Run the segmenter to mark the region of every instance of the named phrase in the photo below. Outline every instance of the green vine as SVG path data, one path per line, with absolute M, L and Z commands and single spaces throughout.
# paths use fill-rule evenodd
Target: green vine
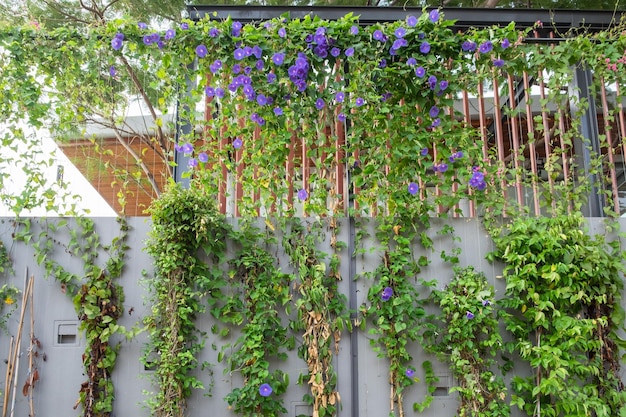
M 17 219 L 16 226 L 15 239 L 32 245 L 35 250 L 35 257 L 39 265 L 43 265 L 47 276 L 55 278 L 61 285 L 63 291 L 72 298 L 76 313 L 80 321 L 79 330 L 84 332 L 86 341 L 83 365 L 88 379 L 80 387 L 78 400 L 75 407 L 82 406 L 83 417 L 108 417 L 112 414 L 115 392 L 111 375 L 115 366 L 119 345 L 110 343 L 110 338 L 117 333 L 130 337 L 133 333 L 116 323 L 123 313 L 123 289 L 116 281 L 121 276 L 125 254 L 128 248 L 125 242 L 129 229 L 124 217 L 117 218 L 121 233 L 108 245 L 103 245 L 91 219 L 79 217 L 74 219 L 75 226 L 62 219 L 57 222 L 45 221 L 37 228 L 30 219 Z M 61 246 L 65 252 L 83 261 L 83 271 L 82 276 L 65 269 L 54 257 L 55 248 Z M 106 252 L 109 256 L 104 265 L 99 265 L 97 259 L 102 251 Z M 65 232 L 70 239 L 63 243 L 59 238 Z
M 263 237 L 253 225 L 243 223 L 240 227 L 236 240 L 241 245 L 238 256 L 232 260 L 231 280 L 240 291 L 229 303 L 229 317 L 226 321 L 242 326 L 241 334 L 232 346 L 234 352 L 226 358 L 229 367 L 224 372 L 239 373 L 243 380 L 243 385 L 232 390 L 225 399 L 235 412 L 244 417 L 276 416 L 287 412 L 280 395 L 286 391 L 289 383 L 288 375 L 279 369 L 271 370 L 273 360 L 286 360 L 288 351 L 295 347 L 295 339 L 289 336 L 288 329 L 283 323 L 278 310 L 281 306 L 287 308 L 291 301 L 290 286 L 293 276 L 281 272 L 276 266 L 275 259 L 263 246 Z M 224 359 L 223 349 L 219 358 Z M 230 348 L 230 345 L 225 345 L 224 349 Z M 232 314 L 238 310 L 238 314 Z
M 153 257 L 156 276 L 148 281 L 151 294 L 151 313 L 143 320 L 150 334 L 143 361 L 145 366 L 154 369 L 154 381 L 158 391 L 147 400 L 154 416 L 163 417 L 183 416 L 193 389 L 204 389 L 202 381 L 191 373 L 198 366 L 196 356 L 204 345 L 204 341 L 199 340 L 199 333 L 195 323 L 196 316 L 206 311 L 205 299 L 210 309 L 222 299 L 221 289 L 226 282 L 218 266 L 225 256 L 225 240 L 230 230 L 223 218 L 217 211 L 212 199 L 196 186 L 185 189 L 173 183 L 149 209 L 153 223 L 145 251 Z M 209 263 L 202 257 L 203 253 L 209 256 Z

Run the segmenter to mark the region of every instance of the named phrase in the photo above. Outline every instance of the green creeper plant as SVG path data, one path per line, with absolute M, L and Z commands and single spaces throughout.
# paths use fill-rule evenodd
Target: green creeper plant
M 431 297 L 440 310 L 435 316 L 434 329 L 428 332 L 425 345 L 426 349 L 450 366 L 454 378 L 458 381 L 458 385 L 451 387 L 450 392 L 458 392 L 459 398 L 458 416 L 491 417 L 510 415 L 510 408 L 506 400 L 507 389 L 501 375 L 496 374 L 496 355 L 502 352 L 503 344 L 496 307 L 494 288 L 488 284 L 484 274 L 476 271 L 471 267 L 462 268 L 457 267 L 452 281 L 442 290 L 434 290 Z
M 231 229 L 215 208 L 214 201 L 201 188 L 194 186 L 184 190 L 179 184 L 171 184 L 167 190 L 149 209 L 153 223 L 145 250 L 154 258 L 155 276 L 147 281 L 150 291 L 151 312 L 143 321 L 150 335 L 143 359 L 144 364 L 154 369 L 153 381 L 158 391 L 147 400 L 154 416 L 167 417 L 184 416 L 187 402 L 193 389 L 203 389 L 203 382 L 191 373 L 198 366 L 196 355 L 205 345 L 195 324 L 196 315 L 206 311 L 208 302 L 209 309 L 221 299 L 221 289 L 226 282 L 218 266 L 223 260 L 225 252 L 225 240 Z
M 275 259 L 263 245 L 263 237 L 257 228 L 243 221 L 235 239 L 239 246 L 237 256 L 231 260 L 232 268 L 230 272 L 231 284 L 240 290 L 229 302 L 229 322 L 241 326 L 241 334 L 232 345 L 226 343 L 220 355 L 220 360 L 226 360 L 228 368 L 224 370 L 230 374 L 240 373 L 243 385 L 232 390 L 225 398 L 228 403 L 237 414 L 246 417 L 276 416 L 287 412 L 281 396 L 286 390 L 289 383 L 288 375 L 279 369 L 272 370 L 272 360 L 286 360 L 287 350 L 294 349 L 295 339 L 288 334 L 288 327 L 284 325 L 278 309 L 286 306 L 291 302 L 290 286 L 293 276 L 283 273 L 277 268 Z M 225 350 L 233 348 L 233 353 L 225 358 L 224 354 Z
M 506 294 L 501 303 L 511 314 L 504 316 L 506 327 L 513 335 L 514 341 L 507 346 L 529 364 L 533 372 L 531 377 L 514 376 L 512 382 L 512 404 L 528 414 L 547 416 L 585 416 L 592 412 L 596 416 L 626 416 L 625 395 L 620 375 L 620 361 L 623 345 L 617 331 L 623 329 L 624 315 L 620 306 L 624 255 L 617 240 L 609 241 L 602 235 L 590 236 L 585 230 L 581 214 L 572 213 L 548 217 L 519 217 L 501 227 L 500 233 L 492 234 L 496 247 L 490 258 L 505 262 Z
M 301 374 L 298 383 L 309 385 L 310 393 L 305 396 L 305 400 L 313 406 L 313 414 L 321 417 L 337 415 L 340 403 L 340 394 L 337 389 L 337 375 L 333 365 L 335 357 L 338 353 L 340 340 L 343 332 L 352 328 L 346 309 L 347 300 L 345 296 L 339 292 L 338 283 L 341 278 L 339 271 L 339 258 L 336 253 L 331 255 L 328 266 L 326 260 L 327 254 L 318 249 L 317 245 L 322 242 L 326 221 L 318 220 L 308 224 L 294 218 L 287 221 L 284 226 L 287 231 L 283 239 L 283 245 L 297 273 L 295 305 L 297 309 L 297 320 L 291 321 L 291 329 L 302 334 L 302 344 L 298 350 L 298 354 L 307 364 L 308 372 Z M 328 225 L 334 235 L 338 226 L 335 218 L 329 218 Z M 334 250 L 340 251 L 342 247 L 335 242 Z
M 124 290 L 117 282 L 122 273 L 127 246 L 126 239 L 129 229 L 124 217 L 118 218 L 120 233 L 107 245 L 103 244 L 92 219 L 77 217 L 71 225 L 65 218 L 56 222 L 46 220 L 39 222 L 28 219 L 16 219 L 15 239 L 34 246 L 36 263 L 43 266 L 47 276 L 52 277 L 60 283 L 63 291 L 71 297 L 80 322 L 79 331 L 84 332 L 86 343 L 83 364 L 87 380 L 81 386 L 76 407 L 81 406 L 83 417 L 108 417 L 112 414 L 115 392 L 111 375 L 115 366 L 119 345 L 111 342 L 111 337 L 119 334 L 130 337 L 134 334 L 116 323 L 123 313 Z M 83 262 L 83 271 L 82 275 L 66 270 L 54 256 L 55 250 L 59 247 Z M 98 259 L 103 251 L 109 255 L 104 264 L 99 264 Z M 69 237 L 64 242 L 59 236 Z

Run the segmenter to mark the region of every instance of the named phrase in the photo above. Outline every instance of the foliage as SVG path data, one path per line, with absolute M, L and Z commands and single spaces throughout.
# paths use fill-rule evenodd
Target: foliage
M 290 288 L 291 276 L 280 271 L 275 265 L 275 259 L 262 244 L 262 234 L 253 226 L 244 222 L 235 240 L 241 245 L 238 256 L 231 261 L 232 269 L 230 273 L 232 284 L 241 291 L 230 299 L 227 310 L 228 315 L 224 317 L 228 322 L 242 326 L 241 333 L 233 345 L 225 345 L 219 358 L 223 360 L 225 351 L 232 348 L 234 352 L 226 358 L 229 367 L 224 370 L 231 374 L 235 372 L 240 373 L 243 380 L 243 386 L 232 390 L 226 397 L 226 401 L 240 416 L 254 416 L 277 415 L 287 412 L 279 395 L 285 392 L 289 383 L 288 375 L 280 370 L 270 371 L 272 359 L 285 360 L 287 356 L 286 350 L 293 349 L 295 342 L 293 337 L 289 337 L 287 327 L 283 324 L 277 307 L 285 306 L 291 301 Z
M 128 248 L 125 242 L 129 230 L 124 218 L 117 218 L 121 233 L 112 240 L 110 244 L 104 245 L 96 232 L 93 220 L 80 217 L 75 219 L 75 225 L 70 225 L 66 219 L 55 222 L 45 220 L 40 224 L 29 219 L 16 219 L 15 239 L 32 245 L 35 250 L 35 258 L 38 264 L 43 266 L 47 277 L 53 277 L 61 284 L 62 290 L 72 298 L 80 323 L 79 330 L 84 332 L 86 343 L 83 364 L 88 380 L 81 385 L 76 406 L 81 405 L 84 417 L 106 417 L 111 415 L 115 395 L 111 374 L 114 369 L 119 345 L 113 344 L 110 339 L 117 334 L 132 336 L 132 333 L 116 323 L 123 313 L 123 288 L 115 281 L 121 276 L 125 253 Z M 83 262 L 82 276 L 68 270 L 55 259 L 54 252 L 59 247 Z M 98 258 L 102 251 L 110 255 L 103 265 L 99 264 Z M 67 232 L 68 242 L 63 242 L 60 237 Z
M 203 347 L 204 341 L 200 340 L 194 320 L 198 314 L 206 311 L 205 300 L 210 308 L 222 299 L 221 289 L 226 283 L 219 266 L 223 259 L 225 251 L 225 238 L 229 232 L 229 228 L 217 211 L 212 199 L 198 187 L 184 189 L 179 185 L 173 184 L 149 209 L 153 223 L 145 251 L 153 257 L 156 277 L 149 280 L 151 311 L 144 321 L 149 333 L 149 340 L 143 360 L 145 365 L 155 369 L 154 379 L 158 392 L 148 400 L 154 416 L 184 416 L 186 403 L 193 389 L 203 389 L 202 381 L 190 373 L 197 365 L 196 355 Z M 203 257 L 203 253 L 209 257 L 208 261 Z
M 440 310 L 426 344 L 426 349 L 436 354 L 438 358 L 448 364 L 459 385 L 449 391 L 459 393 L 460 400 L 457 412 L 458 417 L 470 416 L 477 417 L 510 415 L 510 409 L 505 400 L 507 391 L 502 377 L 495 373 L 495 357 L 504 349 L 496 309 L 494 288 L 488 284 L 484 274 L 475 271 L 473 267 L 456 268 L 454 277 L 444 290 L 433 291 L 433 299 Z
M 591 236 L 583 230 L 582 215 L 572 213 L 549 217 L 519 217 L 502 227 L 501 233 L 492 234 L 497 250 L 491 257 L 505 262 L 506 293 L 501 305 L 512 313 L 505 316 L 506 328 L 514 335 L 514 341 L 509 348 L 516 351 L 533 368 L 533 376 L 527 377 L 514 376 L 512 383 L 513 404 L 528 414 L 583 416 L 593 409 L 596 416 L 611 416 L 624 415 L 624 392 L 619 369 L 621 343 L 617 333 L 623 327 L 624 315 L 620 306 L 624 253 L 620 250 L 618 241 L 607 242 L 602 235 Z
M 323 239 L 324 221 L 316 221 L 311 224 L 303 224 L 297 219 L 292 219 L 283 226 L 287 232 L 283 240 L 283 245 L 298 273 L 298 296 L 294 303 L 298 313 L 297 320 L 291 322 L 291 329 L 302 333 L 303 342 L 298 351 L 298 355 L 307 363 L 308 372 L 300 376 L 299 383 L 309 385 L 310 393 L 305 398 L 313 407 L 313 414 L 321 417 L 337 415 L 341 396 L 337 389 L 337 375 L 333 365 L 333 359 L 339 352 L 339 344 L 343 332 L 352 329 L 346 310 L 346 297 L 339 291 L 338 284 L 342 277 L 339 271 L 339 256 L 335 253 L 331 255 L 328 266 L 325 259 L 327 254 L 316 247 Z M 337 221 L 334 217 L 327 221 L 332 234 L 335 238 L 334 250 L 341 251 L 342 247 L 336 239 Z
M 17 307 L 16 300 L 17 302 L 17 296 L 20 292 L 17 288 L 12 285 L 3 284 L 0 288 L 0 313 L 3 313 L 0 317 L 0 329 L 7 331 L 6 330 L 6 323 L 13 312 Z M 4 276 L 8 272 L 12 269 L 12 262 L 4 244 L 0 240 L 0 277 Z M 6 305 L 8 307 L 8 311 L 3 311 Z

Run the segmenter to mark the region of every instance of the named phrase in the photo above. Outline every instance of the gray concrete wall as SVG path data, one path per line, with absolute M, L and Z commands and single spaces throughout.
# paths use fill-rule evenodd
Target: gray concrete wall
M 13 241 L 13 219 L 0 218 L 0 239 L 8 250 L 13 262 L 14 273 L 3 277 L 0 285 L 7 283 L 23 288 L 26 268 L 35 278 L 34 291 L 34 334 L 43 344 L 36 364 L 41 378 L 34 391 L 35 416 L 79 416 L 81 411 L 73 409 L 81 383 L 85 380 L 81 358 L 85 345 L 84 339 L 75 330 L 78 323 L 71 300 L 62 291 L 59 283 L 44 277 L 44 271 L 35 263 L 33 247 Z M 376 356 L 371 347 L 367 331 L 357 331 L 354 336 L 344 333 L 335 363 L 342 406 L 339 416 L 380 417 L 389 413 L 389 387 L 386 361 Z M 437 280 L 441 289 L 452 278 L 452 267 L 441 260 L 439 253 L 456 245 L 461 247 L 460 266 L 472 266 L 485 273 L 500 295 L 504 293 L 504 282 L 499 277 L 503 266 L 489 264 L 484 257 L 494 246 L 478 220 L 472 219 L 446 220 L 452 222 L 460 241 L 453 242 L 451 237 L 438 235 L 440 221 L 435 219 L 429 232 L 435 243 L 434 251 L 427 252 L 419 246 L 415 247 L 415 255 L 426 254 L 432 262 L 423 271 L 423 278 Z M 215 321 L 207 314 L 198 318 L 198 326 L 207 333 L 208 341 L 198 360 L 212 364 L 210 370 L 198 370 L 198 375 L 211 390 L 195 392 L 189 403 L 188 416 L 233 416 L 223 398 L 234 388 L 241 384 L 240 374 L 224 373 L 224 365 L 216 361 L 220 346 L 234 341 L 238 335 L 233 331 L 227 340 L 211 335 L 210 329 Z M 150 371 L 144 369 L 140 359 L 147 335 L 142 334 L 130 341 L 122 340 L 116 368 L 113 375 L 116 392 L 114 417 L 141 417 L 151 415 L 144 403 L 154 389 L 150 384 Z M 146 291 L 145 280 L 153 275 L 151 259 L 143 250 L 150 227 L 149 218 L 130 218 L 129 250 L 123 275 L 119 282 L 125 290 L 125 314 L 119 323 L 128 327 L 138 325 L 151 308 L 145 301 Z M 356 272 L 355 290 L 356 306 L 365 303 L 370 282 L 361 275 L 377 267 L 381 254 L 375 251 L 360 255 L 351 261 L 348 250 L 344 250 L 341 268 L 342 277 L 341 291 L 348 296 L 351 291 L 350 272 Z M 430 408 L 419 415 L 427 417 L 455 416 L 456 400 L 453 395 L 445 395 L 445 388 L 454 383 L 446 366 L 425 354 L 417 344 L 412 346 L 416 373 L 421 377 L 421 362 L 425 359 L 432 360 L 442 388 Z M 283 398 L 290 417 L 309 414 L 309 408 L 301 401 L 308 387 L 295 385 L 300 372 L 306 372 L 306 365 L 293 350 L 288 361 L 275 365 L 290 375 L 290 386 Z M 29 416 L 29 404 L 21 391 L 27 376 L 30 318 L 27 311 L 23 337 L 14 416 Z M 119 233 L 115 218 L 96 219 L 96 231 L 107 244 Z M 10 337 L 16 334 L 19 310 L 9 318 L 8 333 L 0 333 L 0 358 L 7 359 Z M 411 404 L 424 398 L 426 388 L 421 382 L 405 390 L 405 407 L 408 415 L 414 415 Z M 59 247 L 54 255 L 68 269 L 80 274 L 83 266 Z M 350 235 L 348 220 L 343 219 L 339 239 L 348 242 Z M 276 251 L 286 272 L 292 271 L 281 249 Z M 374 222 L 362 220 L 362 226 L 374 231 Z M 375 242 L 371 239 L 363 241 L 363 247 L 375 247 Z M 593 219 L 593 230 L 601 230 L 600 222 Z M 6 372 L 6 364 L 0 361 L 0 376 Z M 320 246 L 330 252 L 329 241 Z M 4 391 L 4 378 L 0 377 L 0 389 Z M 59 235 L 58 240 L 62 242 L 66 237 Z

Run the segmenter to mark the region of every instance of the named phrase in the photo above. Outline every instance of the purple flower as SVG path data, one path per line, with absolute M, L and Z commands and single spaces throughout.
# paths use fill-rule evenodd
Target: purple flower
M 492 303 L 488 300 L 482 300 L 482 305 L 484 306 L 488 306 Z
M 145 45 L 148 45 L 152 44 L 153 40 L 152 35 L 144 35 L 142 40 Z
M 448 165 L 444 163 L 440 163 L 442 164 L 434 164 L 433 167 L 434 172 L 440 173 L 444 173 L 448 169 Z
M 378 66 L 380 68 L 385 68 L 387 66 L 387 62 L 384 58 L 380 60 Z
M 274 108 L 273 111 L 276 116 L 280 116 L 283 115 L 283 110 L 282 108 L 277 106 L 277 107 Z
M 504 49 L 508 48 L 510 46 L 510 42 L 506 37 L 501 43 L 501 47 Z
M 421 45 L 420 46 L 420 52 L 424 54 L 426 54 L 430 51 L 431 47 L 429 43 L 427 41 L 423 41 Z
M 234 51 L 233 55 L 236 60 L 241 60 L 245 57 L 245 53 L 243 49 L 242 48 L 238 48 Z
M 146 29 L 148 27 L 146 23 L 142 22 L 139 22 L 138 24 L 138 28 L 141 29 Z
M 504 66 L 505 62 L 503 59 L 498 58 L 493 60 L 493 64 L 494 66 L 499 68 L 503 66 Z
M 264 68 L 264 61 L 262 59 L 258 59 L 255 64 L 255 68 L 259 71 L 262 71 Z
M 189 28 L 189 24 L 186 22 L 182 22 L 180 25 L 181 30 L 188 30 Z
M 441 119 L 439 118 L 435 118 L 432 123 L 431 126 L 431 128 L 435 128 L 439 126 L 441 123 Z M 447 165 L 446 168 L 447 170 Z M 443 165 L 445 165 L 444 163 Z
M 428 79 L 429 88 L 433 91 L 436 87 L 437 83 L 437 77 L 433 75 L 430 75 Z
M 458 151 L 454 153 L 449 157 L 449 159 L 450 163 L 454 163 L 457 159 L 461 159 L 463 157 L 463 153 L 462 151 Z
M 440 111 L 440 109 L 436 106 L 434 105 L 430 108 L 429 113 L 430 117 L 432 118 L 436 118 L 438 115 Z
M 384 41 L 384 35 L 382 31 L 380 30 L 376 30 L 373 34 L 373 39 L 380 41 Z
M 110 66 L 109 70 L 109 74 L 111 77 L 115 77 L 117 74 L 117 72 L 115 66 Z
M 118 32 L 114 37 L 111 42 L 111 45 L 114 50 L 118 50 L 122 48 L 123 44 L 124 37 L 124 33 Z
M 277 77 L 275 73 L 268 73 L 267 76 L 267 83 L 269 84 L 273 84 L 271 83 L 275 82 Z
M 386 287 L 382 292 L 381 296 L 381 300 L 384 301 L 388 301 L 393 295 L 393 289 L 390 287 Z
M 190 158 L 188 161 L 188 166 L 191 167 L 196 167 L 198 165 L 198 161 L 194 158 Z
M 364 105 L 365 104 L 365 100 L 363 98 L 359 97 L 355 100 L 355 105 L 358 107 L 360 107 Z
M 412 15 L 407 17 L 407 24 L 409 27 L 413 27 L 417 25 L 418 20 L 416 16 L 415 16 Z
M 257 103 L 261 106 L 265 106 L 268 102 L 267 97 L 263 94 L 259 94 L 256 99 Z
M 213 27 L 209 29 L 209 36 L 213 38 L 217 37 L 219 34 L 219 30 L 217 28 Z
M 208 161 L 208 154 L 205 152 L 201 152 L 198 156 L 198 160 L 203 163 L 209 162 Z
M 472 187 L 476 188 L 479 190 L 483 190 L 486 188 L 486 184 L 483 173 L 479 171 L 477 167 L 475 167 L 474 170 L 473 174 L 469 181 L 469 185 Z
M 196 53 L 199 58 L 203 58 L 208 54 L 208 50 L 206 46 L 202 44 L 196 47 Z
M 330 52 L 331 56 L 336 57 L 337 57 L 341 54 L 341 50 L 339 48 L 335 47 L 333 47 Z
M 174 29 L 168 29 L 165 34 L 164 38 L 166 39 L 164 40 L 169 40 L 173 39 L 176 35 L 176 30 Z
M 428 148 L 422 148 L 421 153 L 420 151 L 421 156 L 425 156 L 428 155 L 429 151 Z
M 343 113 L 339 113 L 337 116 L 338 121 L 343 122 L 347 121 L 346 120 L 346 115 Z
M 325 104 L 324 100 L 322 98 L 318 98 L 315 103 L 315 108 L 316 106 L 317 110 L 322 110 L 324 108 Z
M 335 94 L 335 100 L 337 103 L 341 103 L 344 101 L 345 97 L 345 93 L 340 91 Z
M 449 82 L 445 80 L 443 80 L 439 82 L 439 85 L 440 91 L 445 91 L 447 88 L 449 84 Z
M 241 65 L 239 64 L 234 64 L 232 67 L 231 72 L 234 74 L 239 74 L 241 71 Z
M 225 94 L 225 92 L 223 88 L 218 87 L 215 89 L 215 93 L 216 97 L 221 98 L 223 98 Z
M 305 189 L 301 189 L 297 192 L 297 196 L 299 200 L 303 201 L 307 199 L 308 197 L 308 193 Z
M 350 33 L 353 35 L 357 35 L 359 32 L 359 27 L 355 25 L 352 25 L 350 29 Z
M 466 52 L 474 52 L 476 49 L 476 43 L 470 40 L 466 41 L 464 41 L 462 45 L 462 50 Z
M 259 387 L 259 394 L 264 397 L 267 397 L 271 395 L 273 390 L 272 391 L 272 387 L 269 384 L 265 383 Z
M 491 41 L 486 41 L 479 46 L 479 52 L 483 54 L 490 52 L 493 48 L 493 45 Z
M 346 57 L 349 57 L 353 56 L 355 51 L 353 47 L 350 47 L 346 49 L 345 52 Z
M 213 87 L 209 86 L 208 86 L 206 87 L 205 88 L 205 93 L 207 97 L 211 97 L 215 96 L 215 89 Z
M 193 153 L 193 145 L 190 143 L 185 143 L 185 144 L 181 146 L 181 151 L 185 154 L 189 154 Z
M 402 27 L 399 27 L 395 30 L 394 35 L 398 38 L 403 38 L 406 34 L 406 29 Z
M 252 55 L 254 55 L 257 59 L 261 59 L 262 57 L 262 48 L 257 45 L 255 45 L 251 50 Z
M 243 143 L 241 139 L 237 137 L 233 141 L 233 147 L 234 149 L 238 149 L 242 147 Z
M 406 64 L 411 67 L 417 65 L 417 60 L 415 58 L 411 57 L 407 59 Z
M 280 52 L 276 53 L 272 56 L 272 61 L 275 65 L 279 66 L 283 64 L 284 63 L 285 55 L 284 53 Z
M 425 69 L 421 66 L 420 66 L 415 69 L 415 75 L 419 78 L 423 78 L 425 75 Z
M 284 38 L 286 37 L 286 29 L 283 27 L 282 27 L 278 29 L 278 33 L 279 37 Z
M 466 314 L 466 318 L 469 319 L 473 319 L 475 317 L 473 313 L 469 311 L 467 311 Z
M 234 21 L 231 26 L 232 32 L 231 31 L 233 37 L 239 37 L 242 28 L 242 24 L 240 22 L 236 21 Z
M 409 368 L 407 368 L 405 372 L 406 377 L 411 378 L 413 378 L 415 373 L 415 371 L 413 369 Z
M 419 191 L 419 187 L 417 183 L 413 182 L 410 182 L 408 186 L 408 191 L 411 195 L 415 195 Z
M 429 19 L 432 23 L 436 23 L 439 20 L 440 16 L 439 12 L 436 8 L 429 13 Z

